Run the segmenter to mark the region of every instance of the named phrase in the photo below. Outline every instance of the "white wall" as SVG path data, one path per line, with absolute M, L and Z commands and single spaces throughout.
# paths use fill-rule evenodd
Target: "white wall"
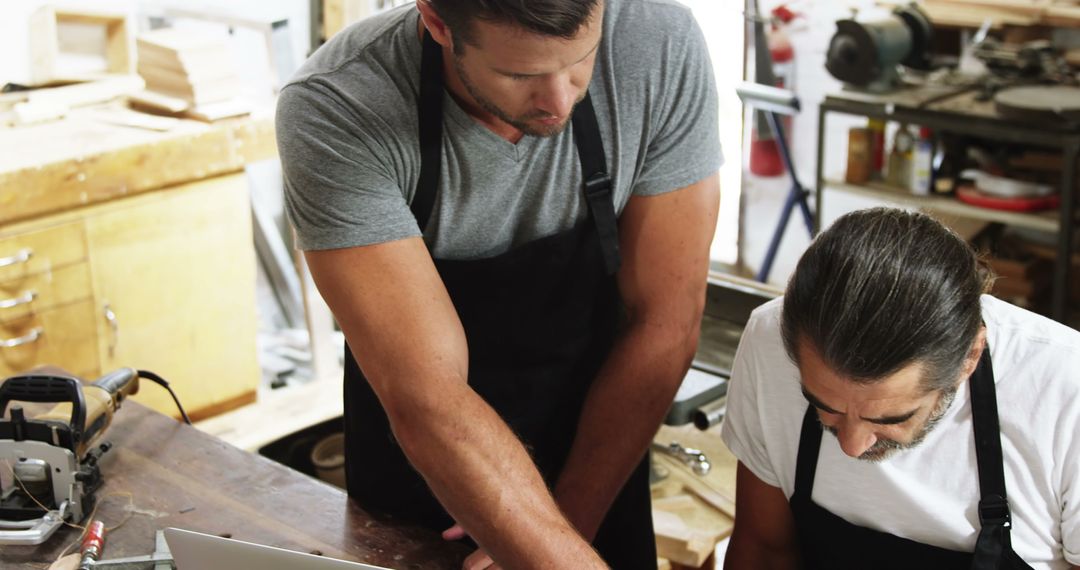
M 742 148 L 742 108 L 734 87 L 742 80 L 744 35 L 743 0 L 680 0 L 692 9 L 707 41 L 713 65 L 720 97 L 720 134 L 726 161 L 721 171 L 721 182 L 722 194 L 720 216 L 711 254 L 713 260 L 731 264 L 736 262 L 738 254 L 738 218 L 740 209 Z
M 45 0 L 0 0 L 0 53 L 5 54 L 0 60 L 0 84 L 10 82 L 25 83 L 29 81 L 30 40 L 27 22 L 36 9 L 49 4 L 87 10 L 98 10 L 128 14 L 133 31 L 145 31 L 145 15 L 159 15 L 169 8 L 233 15 L 241 18 L 267 21 L 288 18 L 293 60 L 297 66 L 302 62 L 310 48 L 310 8 L 308 0 L 231 0 L 227 3 L 199 0 L 65 0 L 49 2 Z M 240 61 L 256 60 L 258 66 L 269 65 L 269 57 L 258 33 L 238 28 L 233 37 Z M 78 71 L 72 67 L 74 57 L 61 58 L 59 68 L 63 71 Z M 75 66 L 81 69 L 85 62 L 74 62 Z M 104 52 L 103 36 L 99 41 L 101 45 L 100 52 Z M 226 33 L 226 26 L 218 26 L 222 33 Z M 68 35 L 77 30 L 64 30 Z M 240 65 L 241 71 L 250 66 Z
M 842 85 L 825 70 L 825 58 L 829 42 L 836 29 L 836 20 L 851 17 L 854 9 L 867 16 L 883 13 L 871 0 L 797 0 L 793 2 L 778 0 L 759 0 L 764 13 L 784 3 L 801 16 L 788 31 L 796 53 L 795 90 L 801 100 L 803 112 L 794 119 L 790 135 L 792 151 L 801 183 L 812 192 L 816 181 L 816 154 L 819 105 L 828 93 L 839 91 Z M 762 265 L 769 240 L 774 232 L 790 184 L 786 176 L 777 178 L 759 178 L 747 172 L 744 180 L 741 261 L 750 272 L 755 274 Z M 811 241 L 800 216 L 796 213 L 790 219 L 769 279 L 773 285 L 784 286 L 797 261 Z M 842 172 L 846 162 L 847 129 L 866 121 L 830 114 L 826 136 L 826 173 Z M 831 193 L 824 200 L 823 222 L 826 226 L 843 213 L 876 204 L 865 199 Z M 747 168 L 749 158 L 743 155 L 743 169 Z

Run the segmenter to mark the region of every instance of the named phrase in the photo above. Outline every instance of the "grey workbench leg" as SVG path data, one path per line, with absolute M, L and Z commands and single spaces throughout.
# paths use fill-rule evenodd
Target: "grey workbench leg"
M 1054 271 L 1054 279 L 1052 295 L 1052 315 L 1054 319 L 1064 323 L 1069 320 L 1070 276 L 1072 264 L 1072 246 L 1074 235 L 1077 183 L 1078 156 L 1080 158 L 1080 142 L 1073 142 L 1064 149 L 1064 165 L 1062 177 L 1060 215 L 1060 225 L 1058 239 L 1058 253 Z

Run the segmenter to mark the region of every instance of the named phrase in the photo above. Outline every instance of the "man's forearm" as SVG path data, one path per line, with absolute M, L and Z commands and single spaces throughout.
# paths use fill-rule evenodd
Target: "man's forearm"
M 739 570 L 749 568 L 765 570 L 796 570 L 799 566 L 799 557 L 797 553 L 783 548 L 771 548 L 764 545 L 750 542 L 734 534 L 729 545 L 725 556 L 724 569 Z
M 503 568 L 554 568 L 570 563 L 576 568 L 601 568 L 603 563 L 560 512 L 527 452 L 509 428 L 489 406 L 465 384 L 448 381 L 435 393 L 418 397 L 400 413 L 391 415 L 391 423 L 396 437 L 406 454 L 446 509 Z
M 587 539 L 592 540 L 610 506 L 652 440 L 691 362 L 696 347 L 698 327 L 676 327 L 659 323 L 642 322 L 631 326 L 620 336 L 592 386 L 585 402 L 573 447 L 555 488 L 555 497 L 570 520 Z

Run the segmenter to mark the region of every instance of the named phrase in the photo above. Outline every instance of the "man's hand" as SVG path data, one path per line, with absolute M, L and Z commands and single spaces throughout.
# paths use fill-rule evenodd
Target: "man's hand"
M 475 551 L 465 559 L 462 566 L 463 570 L 501 570 L 501 566 L 495 564 L 489 555 L 482 548 Z M 469 535 L 460 525 L 456 524 L 443 532 L 442 536 L 445 540 L 452 541 L 461 540 Z
M 629 321 L 590 389 L 570 455 L 553 491 L 562 509 L 586 539 L 591 541 L 620 489 L 643 456 L 686 373 L 696 349 L 705 299 L 710 245 L 713 238 L 719 206 L 719 181 L 716 175 L 687 187 L 658 196 L 632 197 L 620 216 L 620 242 L 624 262 L 616 278 Z

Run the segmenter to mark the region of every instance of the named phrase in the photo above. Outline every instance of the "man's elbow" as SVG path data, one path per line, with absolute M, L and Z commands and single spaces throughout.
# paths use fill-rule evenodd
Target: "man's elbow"
M 636 328 L 650 338 L 650 345 L 662 350 L 671 360 L 689 366 L 695 356 L 700 338 L 702 317 L 704 306 L 704 294 L 700 302 L 687 302 L 675 307 L 665 307 L 653 311 L 643 308 L 629 313 L 629 327 Z
M 414 464 L 434 442 L 440 441 L 444 444 L 457 433 L 466 431 L 459 423 L 465 421 L 465 416 L 458 412 L 465 406 L 460 400 L 466 396 L 463 392 L 470 389 L 462 382 L 448 380 L 441 382 L 426 382 L 424 386 L 383 386 L 377 393 L 388 419 L 393 436 L 404 453 Z

